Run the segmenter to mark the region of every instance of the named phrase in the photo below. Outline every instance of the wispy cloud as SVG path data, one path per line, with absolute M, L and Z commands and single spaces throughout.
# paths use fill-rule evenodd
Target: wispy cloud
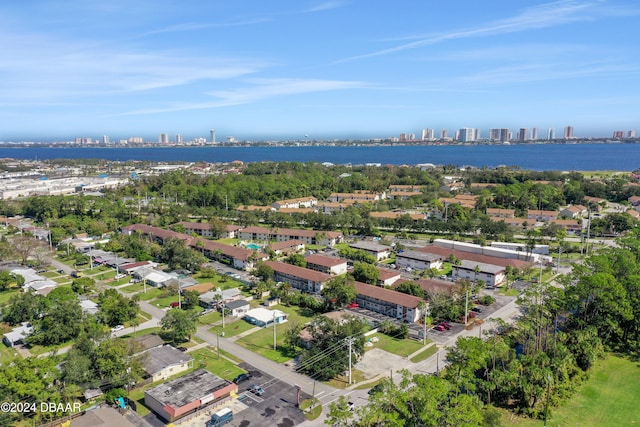
M 604 8 L 601 0 L 586 1 L 572 0 L 562 0 L 532 7 L 515 16 L 501 20 L 490 22 L 482 26 L 458 30 L 446 33 L 407 37 L 406 40 L 414 40 L 407 43 L 365 54 L 353 56 L 335 62 L 337 63 L 381 56 L 457 39 L 484 37 L 547 28 L 562 25 L 574 22 L 594 20 L 603 15 L 639 13 L 631 9 L 620 10 L 613 8 Z
M 145 35 L 149 35 L 167 33 L 183 32 L 192 31 L 196 31 L 217 28 L 225 28 L 246 26 L 264 23 L 272 20 L 268 18 L 265 17 L 261 18 L 242 20 L 212 23 L 208 22 L 192 22 L 173 25 L 147 32 Z
M 475 73 L 459 78 L 457 82 L 477 86 L 517 84 L 553 80 L 559 80 L 602 77 L 609 79 L 623 76 L 636 75 L 640 73 L 640 68 L 636 66 L 631 66 L 605 62 L 570 62 L 572 63 L 540 64 L 532 64 L 497 67 Z
M 311 93 L 365 88 L 369 85 L 363 82 L 314 79 L 253 79 L 247 81 L 248 85 L 238 89 L 213 91 L 205 93 L 215 99 L 209 102 L 179 103 L 160 108 L 135 110 L 122 115 L 135 115 L 215 108 L 253 103 L 270 98 Z
M 334 9 L 341 7 L 343 4 L 343 2 L 337 1 L 326 1 L 328 2 L 321 3 L 311 7 L 303 11 L 308 13 L 319 12 Z

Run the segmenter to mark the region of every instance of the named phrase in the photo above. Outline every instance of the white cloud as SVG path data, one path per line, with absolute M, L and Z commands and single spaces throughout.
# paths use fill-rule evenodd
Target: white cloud
M 241 88 L 230 90 L 219 90 L 206 93 L 216 99 L 209 102 L 183 103 L 176 103 L 166 107 L 131 111 L 123 115 L 144 114 L 161 113 L 190 110 L 216 108 L 253 103 L 266 99 L 283 96 L 332 91 L 356 89 L 368 87 L 366 83 L 355 81 L 345 81 L 314 79 L 254 79 L 246 81 L 249 85 Z
M 413 41 L 389 48 L 365 54 L 354 56 L 337 61 L 337 63 L 386 55 L 457 39 L 475 38 L 547 28 L 566 24 L 574 22 L 594 20 L 603 15 L 612 16 L 619 14 L 637 14 L 637 11 L 629 9 L 624 10 L 610 7 L 601 7 L 603 3 L 597 0 L 591 1 L 562 0 L 527 8 L 521 13 L 513 17 L 487 23 L 482 26 L 458 30 L 447 33 L 413 36 L 405 38 Z

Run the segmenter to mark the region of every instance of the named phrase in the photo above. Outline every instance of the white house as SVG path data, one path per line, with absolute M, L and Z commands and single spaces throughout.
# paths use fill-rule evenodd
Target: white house
M 452 277 L 454 280 L 463 279 L 467 279 L 473 282 L 483 280 L 488 288 L 493 288 L 500 285 L 505 279 L 505 267 L 489 264 L 465 260 L 463 260 L 460 265 L 452 265 Z

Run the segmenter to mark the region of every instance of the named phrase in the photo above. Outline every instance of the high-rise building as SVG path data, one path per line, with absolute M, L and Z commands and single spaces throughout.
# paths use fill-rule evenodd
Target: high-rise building
M 490 140 L 494 141 L 505 142 L 510 141 L 511 139 L 511 132 L 509 129 L 505 128 L 494 128 L 490 129 Z
M 215 129 L 211 129 L 210 132 L 210 142 L 213 144 L 217 143 L 216 142 L 216 133 Z
M 636 137 L 636 133 L 635 130 L 629 130 L 628 133 L 628 138 L 634 138 Z
M 448 133 L 447 129 L 442 129 L 440 133 L 440 137 L 443 139 L 448 137 Z
M 169 142 L 169 135 L 166 133 L 161 133 L 160 135 L 159 133 L 158 142 L 161 144 L 168 144 Z
M 549 128 L 548 130 L 547 139 L 550 140 L 554 140 L 555 138 L 555 128 Z
M 108 144 L 110 143 L 110 139 L 108 135 L 103 135 L 102 139 L 102 143 L 104 144 Z
M 456 137 L 457 140 L 463 142 L 469 142 L 476 141 L 479 139 L 480 135 L 479 130 L 475 128 L 462 128 L 458 130 Z
M 432 141 L 436 138 L 435 137 L 434 129 L 428 129 L 428 128 L 422 130 L 422 138 L 420 138 L 424 141 Z
M 531 140 L 534 141 L 538 140 L 538 128 L 535 128 L 535 127 L 531 129 Z
M 574 137 L 574 133 L 573 135 L 574 129 L 572 126 L 566 126 L 564 129 L 564 139 L 573 139 Z
M 175 141 L 177 143 L 183 143 L 183 138 L 181 134 L 176 134 Z
M 621 131 L 614 131 L 613 134 L 613 138 L 616 139 L 623 139 L 625 136 L 625 132 L 620 130 Z
M 519 141 L 523 142 L 527 140 L 527 129 L 525 128 L 520 128 L 519 132 L 518 133 L 518 141 Z

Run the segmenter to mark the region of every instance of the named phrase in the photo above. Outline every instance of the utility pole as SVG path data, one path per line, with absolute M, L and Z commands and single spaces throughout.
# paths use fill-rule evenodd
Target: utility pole
M 276 350 L 276 314 L 274 310 L 273 315 L 273 349 Z
M 353 339 L 351 338 L 347 338 L 348 350 L 349 354 L 348 367 L 349 365 L 348 372 L 348 384 L 351 385 L 352 381 L 352 349 Z
M 428 301 L 426 304 L 426 309 L 424 313 L 424 317 L 423 334 L 423 345 L 426 345 L 427 329 L 427 319 L 430 315 L 430 305 Z
M 468 303 L 469 293 L 469 289 L 467 289 L 465 295 L 465 327 L 467 326 L 468 322 Z

